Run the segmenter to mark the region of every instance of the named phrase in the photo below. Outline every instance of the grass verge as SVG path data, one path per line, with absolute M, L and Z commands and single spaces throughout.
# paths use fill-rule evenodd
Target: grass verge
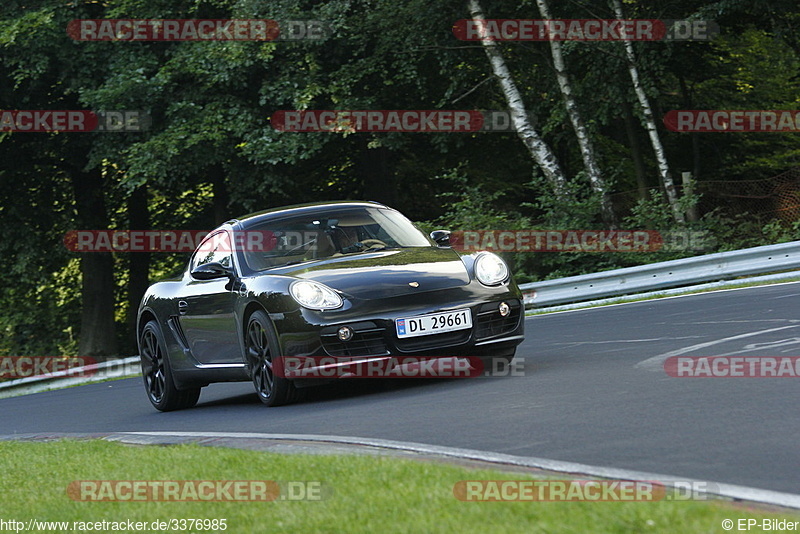
M 91 440 L 42 442 L 0 442 L 0 477 L 1 519 L 82 522 L 138 520 L 150 524 L 155 520 L 188 519 L 226 519 L 226 532 L 455 532 L 530 532 L 567 533 L 578 532 L 627 533 L 722 532 L 722 520 L 756 519 L 760 526 L 763 519 L 800 519 L 780 513 L 749 509 L 723 502 L 693 501 L 622 502 L 464 502 L 454 498 L 453 485 L 460 480 L 517 480 L 531 478 L 524 475 L 462 468 L 454 465 L 372 456 L 289 455 L 188 445 L 143 447 Z M 91 480 L 254 480 L 319 482 L 322 500 L 254 502 L 90 502 L 70 499 L 66 491 L 71 482 Z M 222 532 L 195 528 L 183 532 Z

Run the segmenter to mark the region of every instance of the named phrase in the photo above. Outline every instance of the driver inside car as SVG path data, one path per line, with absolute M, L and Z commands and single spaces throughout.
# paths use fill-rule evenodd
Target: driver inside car
M 344 254 L 358 252 L 367 248 L 362 245 L 359 240 L 359 233 L 357 227 L 349 227 L 335 226 L 331 236 L 338 251 Z

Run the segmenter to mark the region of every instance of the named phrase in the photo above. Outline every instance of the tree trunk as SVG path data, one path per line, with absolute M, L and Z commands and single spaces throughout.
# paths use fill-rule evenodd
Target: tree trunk
M 129 335 L 127 342 L 130 346 L 125 347 L 126 351 L 136 348 L 136 323 L 138 307 L 143 296 L 149 285 L 150 252 L 129 252 L 128 301 L 128 307 L 127 322 Z M 150 230 L 148 203 L 147 185 L 142 185 L 135 190 L 128 199 L 128 206 L 129 226 L 131 230 Z
M 685 224 L 685 217 L 678 204 L 677 193 L 670 172 L 664 149 L 659 136 L 651 107 L 646 94 L 640 82 L 634 51 L 631 41 L 623 40 L 629 72 L 636 95 L 642 108 L 646 128 L 657 160 L 660 177 L 675 221 L 680 224 Z M 613 7 L 617 20 L 624 20 L 624 17 L 620 0 L 610 0 Z
M 640 142 L 636 131 L 633 113 L 630 105 L 627 101 L 622 104 L 625 128 L 630 148 L 633 165 L 636 178 L 639 199 L 644 200 L 648 199 L 649 195 L 649 185 L 647 182 L 645 166 Z
M 218 164 L 212 166 L 208 171 L 209 180 L 212 185 L 213 201 L 213 210 L 215 225 L 220 225 L 231 219 L 232 215 L 229 212 L 229 202 L 230 198 L 225 179 L 223 166 Z
M 700 170 L 701 156 L 699 142 L 700 138 L 700 134 L 696 133 L 687 133 L 687 134 L 691 140 L 692 154 L 692 169 L 693 179 L 696 183 L 700 175 Z M 695 108 L 691 92 L 684 77 L 679 74 L 678 79 L 681 90 L 684 109 L 690 110 Z
M 82 292 L 81 325 L 78 350 L 81 356 L 100 359 L 117 354 L 117 344 L 114 317 L 115 307 L 114 261 L 111 252 L 84 252 L 81 257 Z M 74 169 L 70 174 L 77 213 L 77 222 L 81 230 L 106 230 L 109 226 L 109 219 L 106 211 L 101 170 L 97 169 L 85 172 Z
M 550 183 L 556 196 L 562 199 L 568 198 L 566 180 L 555 156 L 550 148 L 541 138 L 530 123 L 524 104 L 497 44 L 482 31 L 482 36 L 481 42 L 497 79 L 506 98 L 516 132 Z M 481 23 L 486 20 L 478 0 L 468 0 L 467 5 L 471 16 L 474 21 Z
M 560 42 L 551 38 L 549 42 L 557 79 L 566 109 L 577 138 L 585 170 L 592 188 L 601 198 L 601 210 L 603 219 L 606 224 L 612 227 L 616 227 L 616 220 L 607 185 L 598 164 L 594 147 L 574 97 L 562 54 Z M 536 0 L 542 18 L 549 21 L 552 17 L 546 0 Z

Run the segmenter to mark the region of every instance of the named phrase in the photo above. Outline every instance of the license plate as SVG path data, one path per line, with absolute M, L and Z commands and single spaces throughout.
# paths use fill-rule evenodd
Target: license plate
M 396 329 L 398 338 L 407 338 L 434 334 L 472 328 L 471 314 L 469 309 L 463 309 L 448 312 L 424 315 L 412 317 L 402 318 L 396 320 Z

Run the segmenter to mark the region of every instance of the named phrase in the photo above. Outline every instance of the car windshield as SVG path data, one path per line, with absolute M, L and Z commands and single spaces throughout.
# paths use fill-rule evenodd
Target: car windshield
M 249 228 L 247 232 L 255 232 L 263 237 L 264 247 L 244 247 L 245 261 L 250 268 L 257 271 L 303 262 L 379 250 L 409 247 L 431 247 L 431 242 L 411 222 L 398 212 L 388 209 L 366 207 L 320 213 L 271 221 Z

